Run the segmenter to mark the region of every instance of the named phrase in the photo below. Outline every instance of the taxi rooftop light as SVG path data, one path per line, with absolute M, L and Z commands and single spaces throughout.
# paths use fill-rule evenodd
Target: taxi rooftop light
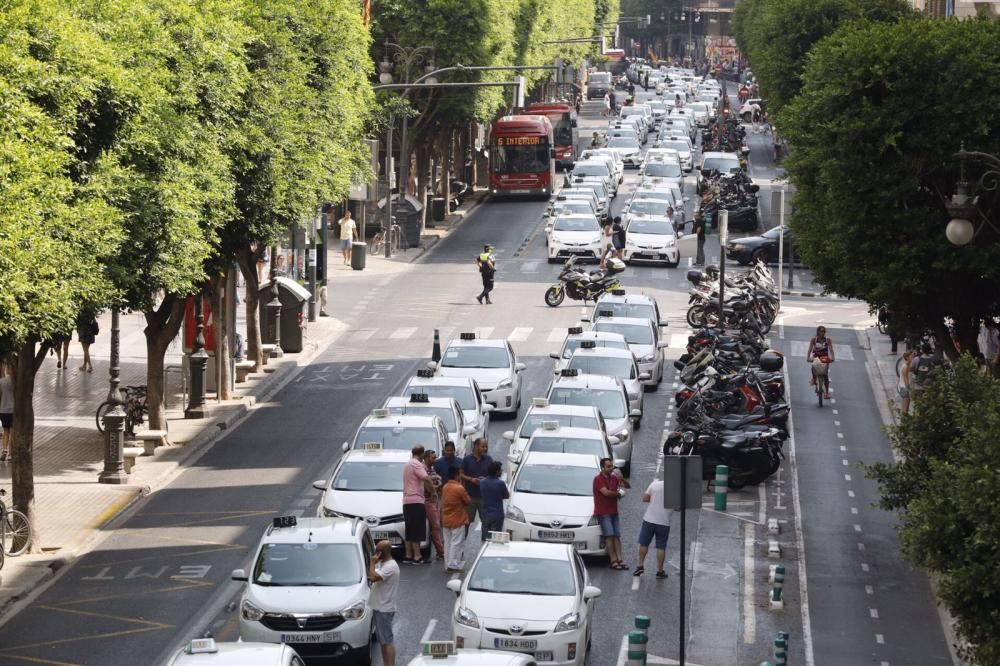
M 214 638 L 199 638 L 191 640 L 186 650 L 186 654 L 200 654 L 215 653 L 218 651 Z
M 383 447 L 382 442 L 365 442 L 363 445 L 363 449 L 366 451 L 381 451 Z
M 601 309 L 603 310 L 599 310 L 598 315 L 600 317 L 612 317 L 615 315 L 614 314 L 613 310 L 607 310 Z
M 413 393 L 410 397 L 410 403 L 429 403 L 429 395 L 426 393 Z
M 388 418 L 390 413 L 388 409 L 384 408 L 378 408 L 372 410 L 372 416 L 376 418 Z
M 476 338 L 475 333 L 473 332 L 464 332 L 460 334 L 460 339 L 463 340 L 475 340 Z
M 582 340 L 580 346 L 584 349 L 595 349 L 597 345 L 596 344 L 596 340 Z
M 574 368 L 565 368 L 561 370 L 561 377 L 578 377 L 578 370 Z
M 417 372 L 417 376 L 421 378 L 434 378 L 434 371 L 430 369 L 419 369 Z
M 444 658 L 457 654 L 456 645 L 454 641 L 426 641 L 421 644 L 421 655 L 435 658 Z
M 532 406 L 536 407 L 540 407 L 544 408 L 549 406 L 549 401 L 545 398 L 536 397 L 532 399 Z
M 293 514 L 288 516 L 278 516 L 273 518 L 273 528 L 285 528 L 297 526 L 297 518 Z
M 567 332 L 571 335 L 578 335 L 583 333 L 583 328 L 581 327 L 569 327 Z
M 560 425 L 560 421 L 543 421 L 542 424 L 543 429 L 549 431 L 554 431 L 559 429 Z
M 488 534 L 488 540 L 497 543 L 509 543 L 511 539 L 510 534 L 505 531 L 489 531 Z
M 618 289 L 616 288 L 611 291 L 612 294 L 618 296 L 624 296 L 626 293 L 625 289 Z

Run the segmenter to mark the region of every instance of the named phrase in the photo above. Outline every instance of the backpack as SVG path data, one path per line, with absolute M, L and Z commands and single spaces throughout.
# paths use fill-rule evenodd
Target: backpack
M 923 356 L 919 356 L 913 372 L 914 379 L 919 383 L 924 383 L 930 375 L 936 364 L 935 359 L 931 357 Z

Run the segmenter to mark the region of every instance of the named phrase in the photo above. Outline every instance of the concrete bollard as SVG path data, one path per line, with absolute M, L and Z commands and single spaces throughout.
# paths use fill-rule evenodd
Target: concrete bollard
M 640 615 L 636 615 L 634 621 L 634 625 L 636 629 L 641 632 L 648 637 L 648 631 L 651 621 L 648 616 Z
M 441 358 L 441 350 L 439 333 L 439 329 L 434 329 L 434 334 L 432 352 L 432 360 L 435 362 L 439 362 Z
M 774 640 L 774 650 L 775 666 L 787 666 L 787 641 L 779 636 L 779 637 Z
M 769 600 L 770 609 L 779 610 L 783 609 L 783 598 L 782 598 L 785 570 L 784 566 L 779 564 L 775 568 L 773 579 L 773 585 Z
M 714 509 L 718 511 L 722 511 L 726 510 L 727 504 L 728 482 L 728 466 L 724 465 L 716 465 L 716 471 L 715 486 Z
M 626 666 L 646 666 L 646 660 L 648 636 L 641 631 L 631 631 L 628 635 L 628 646 Z

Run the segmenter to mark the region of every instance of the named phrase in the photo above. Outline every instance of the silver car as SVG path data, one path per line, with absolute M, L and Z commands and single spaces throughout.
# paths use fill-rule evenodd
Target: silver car
M 643 393 L 641 382 L 650 379 L 648 373 L 640 372 L 634 354 L 629 350 L 621 350 L 605 348 L 598 349 L 592 341 L 584 341 L 579 349 L 574 352 L 567 365 L 568 369 L 575 369 L 581 374 L 604 375 L 619 378 L 625 387 L 628 397 L 630 410 L 637 410 L 641 413 L 634 421 L 636 431 L 640 428 L 643 409 Z
M 642 381 L 647 390 L 654 390 L 662 380 L 663 350 L 669 343 L 661 339 L 659 326 L 644 318 L 613 317 L 611 310 L 598 308 L 598 318 L 594 325 L 594 330 L 623 334 L 637 360 L 641 371 L 649 374 L 649 379 Z

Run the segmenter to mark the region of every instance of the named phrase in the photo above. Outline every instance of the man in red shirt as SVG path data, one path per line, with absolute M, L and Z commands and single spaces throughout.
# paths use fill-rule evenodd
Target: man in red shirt
M 608 555 L 611 569 L 626 570 L 627 568 L 622 558 L 621 536 L 618 509 L 618 500 L 624 489 L 630 487 L 629 483 L 614 466 L 612 458 L 604 458 L 600 460 L 601 471 L 594 479 L 592 484 L 594 499 L 594 515 L 600 525 Z

